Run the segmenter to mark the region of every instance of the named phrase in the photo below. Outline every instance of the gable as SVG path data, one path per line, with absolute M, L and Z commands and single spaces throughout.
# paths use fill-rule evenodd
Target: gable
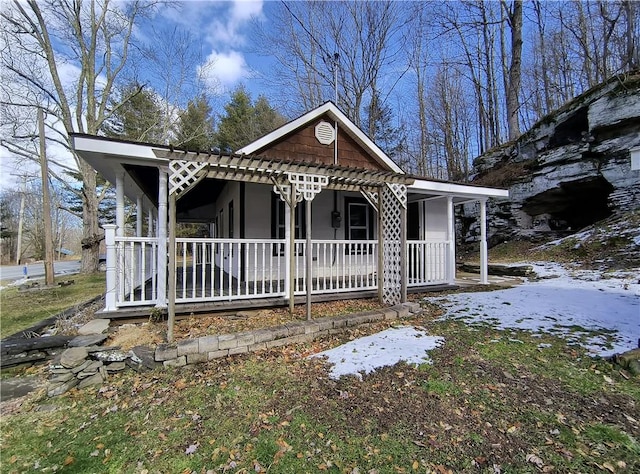
M 335 143 L 327 145 L 321 144 L 315 136 L 315 126 L 323 120 L 334 126 L 334 120 L 326 114 L 306 124 L 302 127 L 256 150 L 253 154 L 268 158 L 316 164 L 334 165 Z M 338 156 L 337 165 L 345 167 L 374 170 L 389 170 L 379 162 L 361 146 L 338 124 Z
M 323 119 L 333 126 L 338 123 L 338 156 L 337 165 L 354 168 L 389 171 L 404 174 L 403 170 L 392 160 L 344 114 L 331 102 L 327 102 L 321 106 L 288 123 L 240 149 L 236 153 L 240 154 L 268 156 L 272 159 L 284 159 L 300 162 L 309 161 L 319 163 L 334 164 L 334 144 L 322 145 L 315 137 L 315 126 Z M 279 155 L 275 156 L 276 150 Z

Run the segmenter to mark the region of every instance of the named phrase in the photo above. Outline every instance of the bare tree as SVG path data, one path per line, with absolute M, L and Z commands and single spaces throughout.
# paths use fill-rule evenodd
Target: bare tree
M 103 236 L 98 224 L 97 210 L 102 195 L 97 193 L 96 172 L 84 161 L 72 153 L 69 134 L 73 132 L 96 134 L 114 109 L 108 106 L 117 78 L 126 67 L 133 28 L 140 16 L 153 6 L 153 2 L 138 0 L 128 2 L 52 0 L 40 1 L 31 0 L 21 1 L 15 0 L 11 6 L 2 10 L 2 36 L 4 47 L 1 53 L 1 64 L 6 73 L 1 86 L 1 102 L 5 110 L 22 111 L 22 116 L 32 120 L 38 107 L 44 108 L 49 118 L 48 140 L 64 147 L 72 154 L 74 163 L 68 164 L 58 161 L 59 169 L 77 169 L 82 185 L 80 189 L 68 188 L 82 199 L 83 238 L 82 243 L 82 272 L 91 272 L 97 270 L 99 244 Z M 30 160 L 35 158 L 32 142 L 33 132 L 23 133 L 29 126 L 21 128 L 12 127 L 10 136 L 2 140 L 0 144 L 16 155 Z M 52 167 L 51 174 L 63 183 L 67 181 Z
M 508 131 L 509 139 L 513 140 L 520 135 L 519 120 L 519 116 L 520 102 L 519 97 L 521 81 L 521 66 L 523 39 L 522 38 L 523 16 L 523 9 L 522 0 L 514 0 L 510 9 L 504 0 L 502 3 L 503 8 L 507 13 L 507 20 L 511 33 L 511 57 L 508 74 L 508 81 L 506 81 L 506 104 Z
M 282 3 L 276 10 L 267 30 L 261 26 L 257 28 L 256 35 L 265 52 L 275 55 L 278 62 L 278 70 L 267 83 L 286 89 L 287 101 L 294 101 L 291 108 L 296 112 L 306 111 L 334 98 L 337 78 L 338 106 L 358 125 L 368 132 L 374 125 L 363 122 L 363 110 L 373 91 L 385 90 L 382 96 L 383 105 L 399 79 L 395 76 L 391 83 L 383 81 L 385 72 L 390 66 L 403 66 L 402 45 L 398 40 L 407 19 L 401 14 L 402 8 L 395 2 L 386 0 L 378 2 L 332 2 L 329 8 L 327 3 L 315 1 Z M 296 90 L 298 94 L 292 95 L 291 90 Z

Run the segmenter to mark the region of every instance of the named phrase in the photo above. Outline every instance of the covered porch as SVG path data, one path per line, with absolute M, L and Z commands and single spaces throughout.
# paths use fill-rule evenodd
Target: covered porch
M 174 312 L 207 311 L 231 307 L 296 303 L 303 297 L 307 302 L 361 296 L 377 296 L 385 305 L 405 302 L 407 291 L 455 284 L 455 206 L 476 200 L 480 205 L 482 283 L 487 283 L 486 228 L 485 202 L 491 196 L 507 196 L 507 191 L 426 180 L 394 171 L 348 168 L 335 165 L 296 162 L 242 155 L 222 155 L 191 152 L 89 136 L 75 136 L 75 149 L 116 187 L 116 223 L 104 225 L 107 260 L 107 285 L 104 311 L 113 314 L 157 307 Z M 205 222 L 208 226 L 208 236 L 180 238 L 175 233 L 177 222 Z M 135 203 L 135 225 L 125 223 L 125 196 Z

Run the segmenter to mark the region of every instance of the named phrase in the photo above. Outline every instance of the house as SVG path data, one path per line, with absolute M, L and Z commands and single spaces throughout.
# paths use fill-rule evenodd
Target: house
M 230 303 L 252 305 L 258 300 L 293 303 L 296 296 L 322 295 L 326 300 L 344 294 L 376 294 L 384 303 L 393 304 L 405 301 L 408 289 L 453 284 L 455 276 L 454 206 L 473 201 L 480 201 L 482 282 L 487 282 L 486 224 L 485 203 L 489 197 L 508 197 L 507 191 L 424 179 L 406 174 L 330 101 L 230 155 L 180 150 L 165 146 L 135 143 L 102 137 L 77 134 L 72 137 L 75 151 L 116 187 L 116 224 L 104 226 L 107 251 L 107 280 L 105 312 L 120 312 L 137 307 L 169 307 L 169 313 L 217 308 Z M 175 237 L 175 222 L 207 223 L 208 235 L 197 238 Z M 124 196 L 137 204 L 136 235 L 125 235 Z M 147 236 L 143 236 L 143 214 L 147 213 Z

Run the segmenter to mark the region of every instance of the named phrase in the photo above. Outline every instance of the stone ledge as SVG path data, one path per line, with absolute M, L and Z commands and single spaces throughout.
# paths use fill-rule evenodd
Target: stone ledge
M 421 304 L 408 302 L 383 309 L 333 317 L 320 318 L 309 321 L 294 321 L 276 327 L 259 329 L 232 334 L 210 335 L 181 341 L 176 344 L 160 344 L 155 351 L 155 361 L 162 362 L 165 367 L 179 367 L 189 364 L 193 364 L 228 356 L 273 348 L 295 343 L 308 342 L 320 337 L 341 333 L 350 328 L 379 321 L 410 317 L 422 313 Z

